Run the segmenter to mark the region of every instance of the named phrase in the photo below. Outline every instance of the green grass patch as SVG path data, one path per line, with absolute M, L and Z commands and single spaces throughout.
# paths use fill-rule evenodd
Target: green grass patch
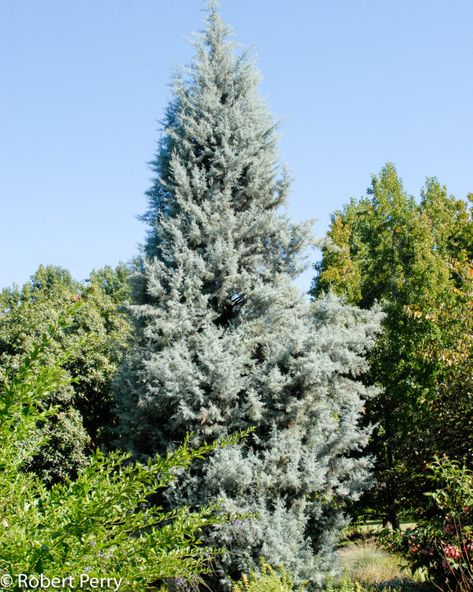
M 413 575 L 401 557 L 390 553 L 379 547 L 374 538 L 366 540 L 360 540 L 351 542 L 340 548 L 339 553 L 340 562 L 346 576 L 350 581 L 359 582 L 365 590 L 384 590 L 404 592 L 425 592 L 429 589 L 421 577 Z

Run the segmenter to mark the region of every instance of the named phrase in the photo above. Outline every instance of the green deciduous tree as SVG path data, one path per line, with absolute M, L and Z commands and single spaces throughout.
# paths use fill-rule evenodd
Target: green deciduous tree
M 331 289 L 353 304 L 368 308 L 376 301 L 381 302 L 386 314 L 383 335 L 371 355 L 370 383 L 382 385 L 385 393 L 369 405 L 367 419 L 378 424 L 372 440 L 372 448 L 377 458 L 378 495 L 374 503 L 387 519 L 397 526 L 399 509 L 422 504 L 425 466 L 439 450 L 461 457 L 471 457 L 472 425 L 471 402 L 471 302 L 472 221 L 466 202 L 454 198 L 433 178 L 428 178 L 419 203 L 406 194 L 394 166 L 389 164 L 373 180 L 367 196 L 359 200 L 353 200 L 342 210 L 334 214 L 328 236 L 332 244 L 325 247 L 312 290 L 314 296 Z
M 75 281 L 66 270 L 51 266 L 41 266 L 28 283 L 21 288 L 4 289 L 0 295 L 0 376 L 18 367 L 24 353 L 58 316 L 63 308 L 73 301 L 80 301 L 73 322 L 65 329 L 58 332 L 53 345 L 46 353 L 52 360 L 67 350 L 69 356 L 63 367 L 75 381 L 66 383 L 56 392 L 50 394 L 49 404 L 58 405 L 58 413 L 43 425 L 48 435 L 48 444 L 35 459 L 33 465 L 47 481 L 53 481 L 73 472 L 86 462 L 87 452 L 99 445 L 105 445 L 110 439 L 108 433 L 112 422 L 110 384 L 125 344 L 128 328 L 126 317 L 119 309 L 119 303 L 127 298 L 129 272 L 125 266 L 118 266 L 115 270 L 107 268 L 92 273 L 86 285 Z
M 309 226 L 294 224 L 282 213 L 289 187 L 288 177 L 279 165 L 275 126 L 257 92 L 257 76 L 245 53 L 237 55 L 217 12 L 211 7 L 206 31 L 197 43 L 197 57 L 185 76 L 174 81 L 174 96 L 163 124 L 163 134 L 153 167 L 156 177 L 148 193 L 150 206 L 145 218 L 150 228 L 141 262 L 134 277 L 133 339 L 116 388 L 121 424 L 121 444 L 143 455 L 171 450 L 187 431 L 193 431 L 195 444 L 250 427 L 256 428 L 244 445 L 218 450 L 209 463 L 197 468 L 178 483 L 168 500 L 171 505 L 183 503 L 200 504 L 222 497 L 225 508 L 251 517 L 219 527 L 208 538 L 231 549 L 219 561 L 220 584 L 229 585 L 229 577 L 257 568 L 261 554 L 273 565 L 284 564 L 297 580 L 321 581 L 323 571 L 334 569 L 333 547 L 344 521 L 343 511 L 345 500 L 357 497 L 365 484 L 369 462 L 360 452 L 370 432 L 358 426 L 365 399 L 372 393 L 356 379 L 365 368 L 365 352 L 373 345 L 381 314 L 343 305 L 336 297 L 327 297 L 310 306 L 298 293 L 291 281 L 302 268 L 301 255 L 309 240 Z

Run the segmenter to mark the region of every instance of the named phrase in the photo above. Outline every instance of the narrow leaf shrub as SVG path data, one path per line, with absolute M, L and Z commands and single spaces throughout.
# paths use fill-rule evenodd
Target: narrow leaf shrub
M 54 414 L 55 410 L 43 406 L 50 392 L 55 392 L 68 377 L 58 363 L 44 366 L 42 353 L 51 345 L 57 327 L 52 326 L 24 358 L 18 370 L 0 384 L 0 523 L 1 527 L 0 568 L 14 578 L 18 574 L 70 577 L 77 583 L 80 574 L 101 577 L 123 578 L 120 591 L 152 590 L 159 581 L 171 578 L 192 579 L 210 569 L 215 551 L 201 545 L 200 534 L 208 525 L 225 520 L 213 506 L 194 511 L 182 506 L 165 513 L 157 503 L 150 504 L 150 498 L 155 497 L 176 478 L 177 473 L 187 470 L 193 460 L 202 458 L 224 443 L 220 441 L 192 450 L 187 440 L 173 452 L 163 457 L 154 457 L 145 464 L 131 462 L 127 453 L 115 453 L 107 456 L 98 451 L 75 480 L 68 479 L 48 489 L 37 476 L 24 470 L 25 464 L 44 442 L 37 424 Z M 225 443 L 232 445 L 236 439 L 231 437 Z

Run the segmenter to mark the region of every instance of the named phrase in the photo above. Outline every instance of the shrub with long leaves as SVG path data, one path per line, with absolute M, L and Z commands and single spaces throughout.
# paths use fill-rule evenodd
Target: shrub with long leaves
M 122 578 L 121 592 L 152 589 L 166 578 L 194 579 L 211 568 L 211 561 L 217 551 L 200 544 L 200 532 L 209 525 L 226 520 L 215 507 L 206 507 L 194 512 L 184 506 L 167 513 L 149 499 L 173 481 L 178 473 L 186 470 L 194 459 L 205 457 L 218 446 L 234 444 L 239 436 L 193 449 L 185 442 L 181 447 L 164 457 L 156 457 L 143 464 L 131 462 L 128 454 L 118 453 L 106 455 L 98 451 L 74 481 L 69 479 L 48 489 L 38 477 L 24 470 L 25 464 L 43 443 L 38 427 L 55 410 L 43 408 L 48 394 L 69 378 L 61 367 L 61 361 L 44 367 L 41 354 L 50 344 L 57 327 L 52 326 L 25 357 L 19 370 L 0 385 L 0 445 L 2 452 L 0 467 L 0 570 L 13 576 L 13 590 L 19 590 L 18 573 L 64 578 L 72 577 L 74 583 L 84 573 L 95 577 Z

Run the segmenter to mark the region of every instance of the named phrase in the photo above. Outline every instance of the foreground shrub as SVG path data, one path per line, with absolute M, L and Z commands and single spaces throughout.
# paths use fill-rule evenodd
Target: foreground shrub
M 239 581 L 235 583 L 232 592 L 305 592 L 307 589 L 304 584 L 296 587 L 291 577 L 283 568 L 275 569 L 262 561 L 259 571 L 253 571 L 249 576 L 243 575 Z M 347 575 L 334 579 L 331 576 L 326 578 L 323 588 L 315 588 L 316 592 L 376 592 L 376 586 L 362 584 Z M 309 589 L 315 590 L 309 586 Z
M 291 592 L 295 589 L 291 578 L 283 568 L 276 570 L 266 563 L 262 562 L 259 571 L 254 571 L 248 576 L 244 574 L 238 582 L 234 586 L 232 592 Z M 297 589 L 302 591 L 302 587 Z
M 436 489 L 428 494 L 432 501 L 432 506 L 426 514 L 425 519 L 420 520 L 416 528 L 388 535 L 388 544 L 408 560 L 413 570 L 424 570 L 429 580 L 444 590 L 453 590 L 457 592 L 465 592 L 473 590 L 473 471 L 449 459 L 437 460 L 431 465 L 432 477 Z
M 402 578 L 387 578 L 377 583 L 361 581 L 347 573 L 338 578 L 327 577 L 322 588 L 306 588 L 302 586 L 295 586 L 290 575 L 282 569 L 275 570 L 263 562 L 259 571 L 254 571 L 248 576 L 244 575 L 233 587 L 232 592 L 306 592 L 306 590 L 314 590 L 314 592 L 419 592 L 434 592 L 422 584 Z
M 0 570 L 12 576 L 12 590 L 24 589 L 17 574 L 49 578 L 70 578 L 71 587 L 88 589 L 87 583 L 79 578 L 106 577 L 121 581 L 120 592 L 155 589 L 155 584 L 165 579 L 178 577 L 188 579 L 209 570 L 215 552 L 199 543 L 202 527 L 224 520 L 212 506 L 193 512 L 184 506 L 166 513 L 157 505 L 148 503 L 151 495 L 155 497 L 197 458 L 202 458 L 222 443 L 191 449 L 186 442 L 172 454 L 151 459 L 144 465 L 130 462 L 127 454 L 117 453 L 107 456 L 98 451 L 74 481 L 69 479 L 48 489 L 37 476 L 24 471 L 25 464 L 43 443 L 39 427 L 55 410 L 45 408 L 44 403 L 68 376 L 60 366 L 60 360 L 48 366 L 40 362 L 43 353 L 50 345 L 55 329 L 51 329 L 26 356 L 17 372 L 0 385 L 0 447 L 2 454 L 0 465 L 0 523 L 1 527 Z

